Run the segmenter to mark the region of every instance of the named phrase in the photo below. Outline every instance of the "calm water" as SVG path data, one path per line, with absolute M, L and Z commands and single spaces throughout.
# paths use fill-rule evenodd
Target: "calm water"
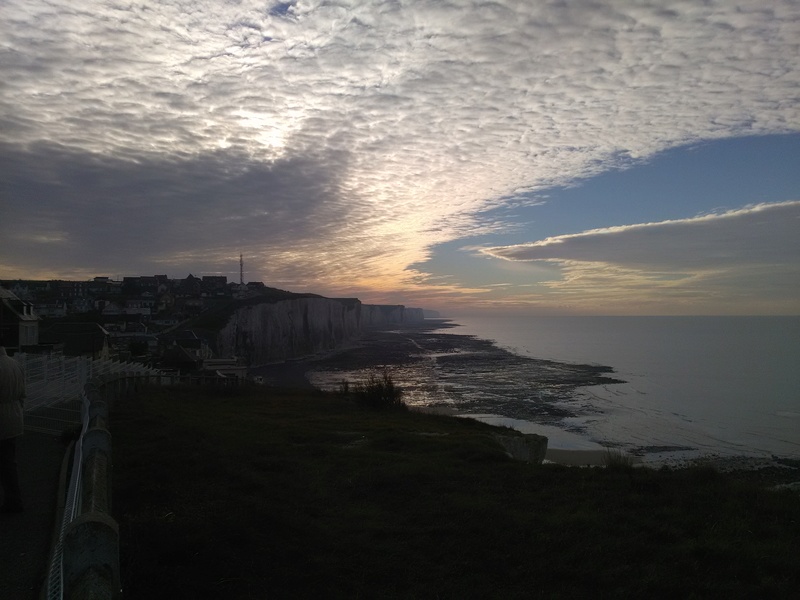
M 481 316 L 452 319 L 462 326 L 449 331 L 494 340 L 498 345 L 520 355 L 576 363 L 609 365 L 628 383 L 581 388 L 569 404 L 578 416 L 565 419 L 556 426 L 509 419 L 501 415 L 484 415 L 486 421 L 508 424 L 525 431 L 541 431 L 550 436 L 550 447 L 585 448 L 599 442 L 630 448 L 651 448 L 653 456 L 665 457 L 667 449 L 672 457 L 704 454 L 769 456 L 774 455 L 800 457 L 800 317 L 491 317 Z

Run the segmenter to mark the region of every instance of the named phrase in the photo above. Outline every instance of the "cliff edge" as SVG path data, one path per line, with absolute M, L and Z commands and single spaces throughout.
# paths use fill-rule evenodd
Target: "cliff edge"
M 407 308 L 401 305 L 366 305 L 353 298 L 339 299 L 319 297 L 301 297 L 296 298 L 243 305 L 236 308 L 226 323 L 217 334 L 217 348 L 220 356 L 237 356 L 254 366 L 307 356 L 335 349 L 350 341 L 357 339 L 364 330 L 399 325 L 408 325 L 420 323 L 425 319 L 423 309 Z

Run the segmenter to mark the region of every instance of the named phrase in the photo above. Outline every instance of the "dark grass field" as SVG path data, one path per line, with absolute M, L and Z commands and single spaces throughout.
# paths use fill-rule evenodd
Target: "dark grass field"
M 118 403 L 111 414 L 114 443 L 114 513 L 120 524 L 123 581 L 125 598 L 701 598 L 800 598 L 800 496 L 787 491 L 775 492 L 754 481 L 740 480 L 708 469 L 650 470 L 622 466 L 607 469 L 525 464 L 508 459 L 492 436 L 498 429 L 471 420 L 402 411 L 369 411 L 330 394 L 263 389 L 217 392 L 197 387 L 150 390 L 136 400 Z

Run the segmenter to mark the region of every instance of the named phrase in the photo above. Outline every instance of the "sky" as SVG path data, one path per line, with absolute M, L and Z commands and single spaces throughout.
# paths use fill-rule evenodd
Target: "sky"
M 800 314 L 800 3 L 795 0 L 574 1 L 208 0 L 177 1 L 3 0 L 0 11 L 0 279 L 81 279 L 161 274 L 173 277 L 221 275 L 238 282 L 240 253 L 244 258 L 245 279 L 281 289 L 458 312 L 483 310 L 525 314 Z

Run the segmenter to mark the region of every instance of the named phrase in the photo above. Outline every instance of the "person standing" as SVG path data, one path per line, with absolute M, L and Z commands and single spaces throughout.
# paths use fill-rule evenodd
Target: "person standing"
M 3 491 L 3 503 L 0 507 L 0 512 L 7 513 L 22 512 L 23 508 L 16 456 L 16 441 L 23 433 L 23 413 L 24 401 L 26 393 L 24 375 L 18 363 L 7 355 L 5 347 L 0 342 L 0 485 Z

